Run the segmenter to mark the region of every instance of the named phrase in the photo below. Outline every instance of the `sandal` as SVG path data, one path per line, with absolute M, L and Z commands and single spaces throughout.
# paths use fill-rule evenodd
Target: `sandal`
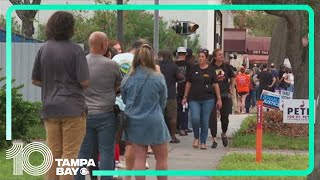
M 176 143 L 174 144 L 180 143 L 180 141 L 177 137 L 173 136 L 171 137 L 172 141 L 171 139 L 170 143 Z
M 193 145 L 191 145 L 195 148 L 199 148 L 199 140 L 198 139 L 194 139 Z
M 207 145 L 205 144 L 201 144 L 200 149 L 203 150 L 207 150 Z

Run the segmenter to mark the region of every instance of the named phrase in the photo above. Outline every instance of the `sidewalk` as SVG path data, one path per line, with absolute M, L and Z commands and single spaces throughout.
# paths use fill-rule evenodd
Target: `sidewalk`
M 218 146 L 215 150 L 211 148 L 211 136 L 209 131 L 209 137 L 207 143 L 209 147 L 208 150 L 193 149 L 192 145 L 193 139 L 193 134 L 191 133 L 187 136 L 181 137 L 177 136 L 181 142 L 180 144 L 169 144 L 169 162 L 168 160 L 170 170 L 215 170 L 220 160 L 229 152 L 229 148 L 223 147 L 220 137 L 218 140 Z M 248 115 L 230 115 L 230 119 L 229 128 L 227 135 L 228 137 L 232 137 L 233 133 L 234 133 L 239 129 L 242 122 Z M 212 177 L 169 177 L 170 180 L 207 180 L 212 179 Z M 155 160 L 153 155 L 149 156 L 148 160 L 150 167 L 150 169 L 154 169 L 155 164 Z M 220 136 L 221 132 L 220 120 L 218 123 L 218 137 Z M 147 177 L 148 180 L 155 180 L 157 177 Z

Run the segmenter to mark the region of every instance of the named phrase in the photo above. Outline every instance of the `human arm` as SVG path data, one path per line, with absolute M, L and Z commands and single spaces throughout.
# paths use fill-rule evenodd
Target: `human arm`
M 276 78 L 274 77 L 272 77 L 272 84 L 268 86 L 271 87 L 269 88 L 273 87 L 276 82 Z
M 159 102 L 162 110 L 164 111 L 164 110 L 166 106 L 168 94 L 167 89 L 167 87 L 164 76 L 162 75 L 161 74 L 160 81 L 160 95 L 159 93 L 160 97 Z
M 188 97 L 192 84 L 191 82 L 187 82 L 186 85 L 184 94 L 182 102 L 182 105 L 185 105 L 187 103 Z
M 120 88 L 122 77 L 121 71 L 119 66 L 116 62 L 115 67 L 116 65 L 115 70 L 116 68 L 115 75 L 115 87 L 114 87 L 116 95 L 120 93 Z
M 32 79 L 32 84 L 39 87 L 42 87 L 42 82 L 41 81 L 33 80 Z
M 217 103 L 216 104 L 218 109 L 220 109 L 222 106 L 222 102 L 220 92 L 220 88 L 218 83 L 215 83 L 213 84 L 217 99 Z
M 83 90 L 89 87 L 89 69 L 85 54 L 84 53 L 82 49 L 78 51 L 74 60 L 75 60 L 75 72 L 77 81 L 79 82 Z
M 125 76 L 121 82 L 120 90 L 121 98 L 124 104 L 126 104 L 126 100 L 127 94 L 126 89 L 126 85 L 129 78 L 129 76 Z
M 40 57 L 41 49 L 40 49 L 37 54 L 35 60 L 32 73 L 32 84 L 39 87 L 42 87 L 41 76 L 41 62 Z
M 229 94 L 232 95 L 233 95 L 233 91 L 235 87 L 235 74 L 233 70 L 232 66 L 229 66 L 229 75 L 228 75 L 230 79 L 229 86 Z

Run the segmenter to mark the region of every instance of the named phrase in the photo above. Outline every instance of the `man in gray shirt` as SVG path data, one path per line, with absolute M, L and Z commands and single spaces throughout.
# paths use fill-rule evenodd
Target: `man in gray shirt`
M 46 24 L 46 35 L 48 40 L 39 50 L 36 56 L 32 73 L 32 83 L 37 86 L 41 87 L 42 101 L 42 108 L 41 117 L 44 121 L 46 132 L 46 138 L 47 144 L 51 151 L 54 159 L 76 159 L 78 155 L 79 149 L 85 135 L 86 117 L 86 109 L 84 93 L 84 89 L 88 87 L 89 79 L 89 72 L 87 63 L 84 52 L 80 46 L 70 41 L 74 33 L 74 29 L 75 19 L 71 13 L 62 11 L 57 11 L 51 16 Z M 53 163 L 46 175 L 46 180 L 73 180 L 73 176 L 65 176 L 59 177 L 56 173 L 57 162 L 53 160 Z
M 90 75 L 90 83 L 89 87 L 85 92 L 86 100 L 85 100 L 88 107 L 88 114 L 86 134 L 79 153 L 79 159 L 90 159 L 95 139 L 97 139 L 100 153 L 100 170 L 114 170 L 114 152 L 115 138 L 117 127 L 117 123 L 115 115 L 113 111 L 113 106 L 115 105 L 116 95 L 116 89 L 118 89 L 122 79 L 119 66 L 116 62 L 103 56 L 107 50 L 108 44 L 107 35 L 102 32 L 95 32 L 90 35 L 89 39 L 90 53 L 87 57 Z M 78 173 L 76 180 L 85 180 L 85 176 Z M 111 177 L 101 177 L 101 180 L 113 179 Z

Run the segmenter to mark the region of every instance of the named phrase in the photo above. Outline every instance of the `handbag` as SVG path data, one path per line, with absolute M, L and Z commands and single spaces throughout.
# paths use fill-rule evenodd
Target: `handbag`
M 138 92 L 134 99 L 133 103 L 129 109 L 130 110 L 126 113 L 123 111 L 121 111 L 118 105 L 114 105 L 114 109 L 115 115 L 118 121 L 118 129 L 123 130 L 127 128 L 128 126 L 129 119 L 129 115 L 131 111 L 135 104 L 137 98 L 140 94 L 146 82 L 150 75 L 150 72 L 145 79 L 142 86 L 141 87 Z M 126 82 L 130 79 L 128 78 Z

